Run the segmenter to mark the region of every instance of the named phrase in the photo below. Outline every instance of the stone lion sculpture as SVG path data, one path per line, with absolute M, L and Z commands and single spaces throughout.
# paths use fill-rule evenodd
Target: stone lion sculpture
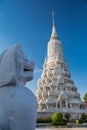
M 29 89 L 24 86 L 24 84 L 28 81 L 32 80 L 33 78 L 34 63 L 28 60 L 21 49 L 21 46 L 19 45 L 15 45 L 9 49 L 5 50 L 0 56 L 0 130 L 35 130 L 36 115 L 37 107 L 36 97 L 34 95 Z

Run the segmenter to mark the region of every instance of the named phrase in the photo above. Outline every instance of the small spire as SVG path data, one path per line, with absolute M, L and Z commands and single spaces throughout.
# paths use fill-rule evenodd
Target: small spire
M 58 37 L 56 31 L 54 19 L 54 11 L 52 11 L 52 18 L 53 26 L 52 31 L 51 38 L 55 38 L 58 39 Z

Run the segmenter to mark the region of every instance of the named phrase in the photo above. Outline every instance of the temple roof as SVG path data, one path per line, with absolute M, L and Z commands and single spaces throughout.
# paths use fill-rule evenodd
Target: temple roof
M 51 104 L 49 103 L 54 103 L 58 102 L 58 100 L 54 98 L 50 98 L 48 99 L 47 99 L 46 103 Z
M 68 97 L 62 90 L 59 97 L 60 98 L 67 99 Z
M 80 104 L 78 103 L 83 103 L 81 100 L 73 99 L 68 102 L 70 103 L 75 103 Z

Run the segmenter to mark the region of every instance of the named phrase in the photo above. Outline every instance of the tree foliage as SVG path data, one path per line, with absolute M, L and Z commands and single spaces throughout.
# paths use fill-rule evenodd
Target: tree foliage
M 81 115 L 81 119 L 84 123 L 86 120 L 87 116 L 84 114 Z
M 64 114 L 65 119 L 66 119 L 68 122 L 70 118 L 70 114 L 68 112 Z
M 84 99 L 85 102 L 87 99 L 87 91 L 84 95 L 83 99 Z
M 63 121 L 63 117 L 62 113 L 56 112 L 52 115 L 52 122 L 56 123 L 61 122 Z
M 51 123 L 52 121 L 53 120 L 49 117 L 44 117 L 46 118 L 39 118 L 35 121 L 38 123 Z

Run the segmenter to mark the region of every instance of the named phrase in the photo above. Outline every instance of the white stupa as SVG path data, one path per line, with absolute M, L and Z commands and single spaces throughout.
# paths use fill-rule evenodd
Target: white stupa
M 48 47 L 47 60 L 46 58 L 43 67 L 43 71 L 41 77 L 38 82 L 38 88 L 36 94 L 37 99 L 38 103 L 38 110 L 37 117 L 47 117 L 52 115 L 52 113 L 57 112 L 62 112 L 63 114 L 63 115 L 67 112 L 69 112 L 71 115 L 71 119 L 80 118 L 81 114 L 86 113 L 87 113 L 87 111 L 84 106 L 84 104 L 80 97 L 80 95 L 77 91 L 77 87 L 75 86 L 73 81 L 71 78 L 70 71 L 69 73 L 68 67 L 66 63 L 63 55 L 62 46 L 61 42 L 57 35 L 55 26 L 54 21 L 54 13 L 52 13 L 53 19 L 53 24 L 51 37 L 49 42 L 48 43 Z

